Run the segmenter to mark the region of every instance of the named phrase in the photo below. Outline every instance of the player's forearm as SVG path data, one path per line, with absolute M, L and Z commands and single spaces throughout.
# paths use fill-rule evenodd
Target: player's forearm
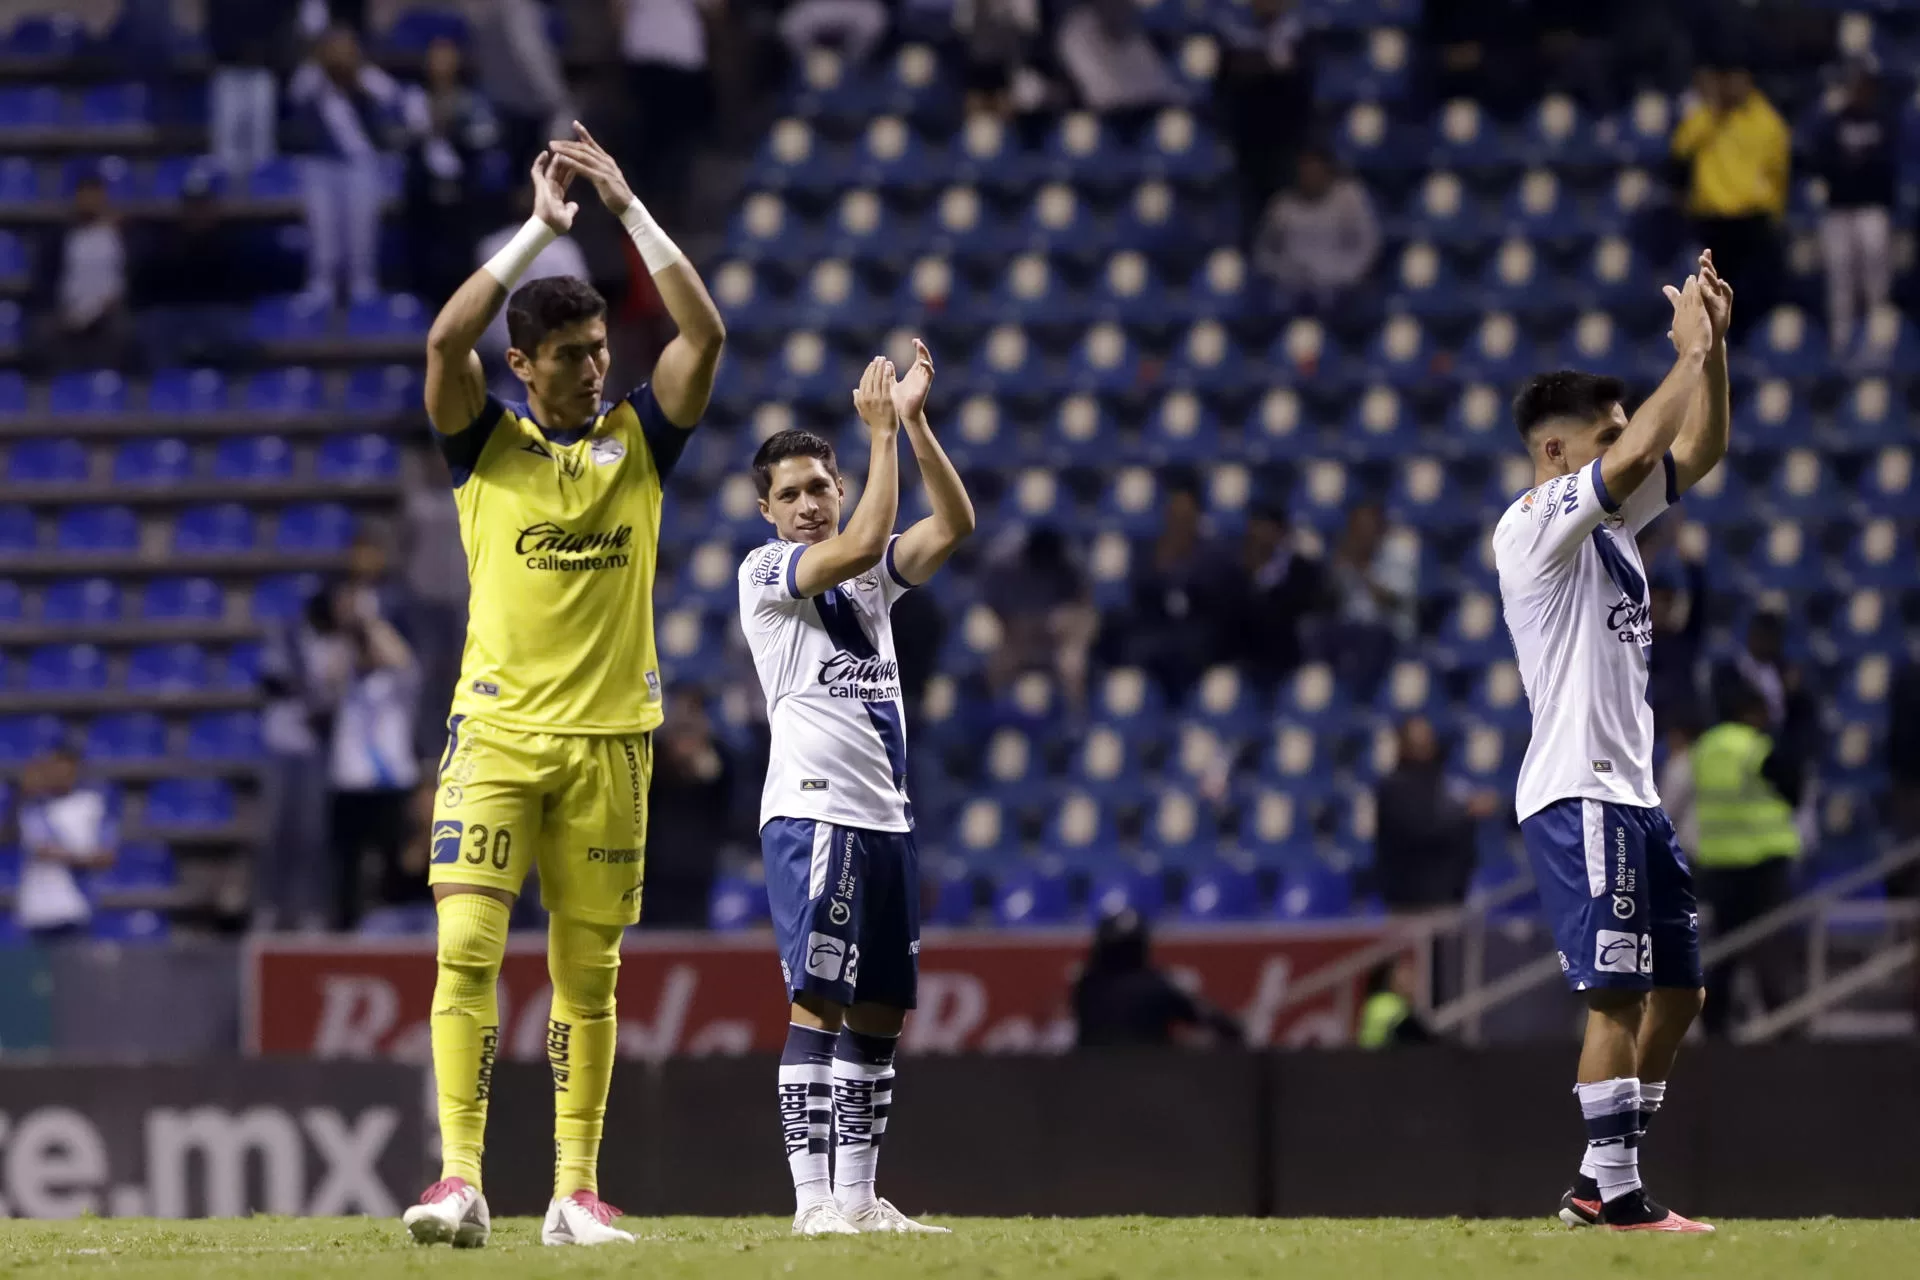
M 925 416 L 921 414 L 905 423 L 906 432 L 917 462 L 932 510 L 932 514 L 954 545 L 971 535 L 976 527 L 976 517 L 970 498 L 958 473 L 931 430 Z
M 878 563 L 883 555 L 897 520 L 899 487 L 897 436 L 893 431 L 873 434 L 871 458 L 867 479 L 860 500 L 841 535 L 848 543 L 848 550 L 863 562 L 853 572 L 862 572 Z
M 441 309 L 429 330 L 428 345 L 434 353 L 450 361 L 459 359 L 470 352 L 507 299 L 507 288 L 483 267 L 467 279 Z
M 1728 451 L 1730 440 L 1730 384 L 1725 342 L 1716 343 L 1707 359 L 1694 408 L 1674 445 L 1677 485 L 1683 492 L 1719 463 Z
M 716 362 L 725 342 L 726 330 L 722 317 L 701 279 L 690 263 L 683 259 L 651 276 L 670 317 L 682 337 L 711 362 Z
M 1704 346 L 1681 351 L 1668 375 L 1634 415 L 1619 439 L 1602 457 L 1601 474 L 1606 489 L 1616 503 L 1637 490 L 1671 449 L 1698 394 L 1703 378 L 1708 353 Z

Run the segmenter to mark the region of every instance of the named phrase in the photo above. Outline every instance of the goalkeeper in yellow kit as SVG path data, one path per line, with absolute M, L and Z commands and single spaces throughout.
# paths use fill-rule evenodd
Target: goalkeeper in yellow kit
M 725 333 L 721 319 L 697 274 L 630 191 L 613 159 L 576 122 L 577 140 L 557 141 L 532 166 L 536 211 L 511 242 L 452 295 L 428 334 L 426 406 L 454 488 L 471 582 L 470 622 L 434 809 L 430 871 L 438 918 L 437 975 L 430 1027 L 443 1152 L 442 1177 L 403 1218 L 415 1242 L 481 1246 L 491 1230 L 480 1179 L 487 1101 L 500 1025 L 495 992 L 512 900 L 536 867 L 549 922 L 552 1005 L 547 1044 L 555 1092 L 555 1191 L 541 1235 L 546 1245 L 632 1242 L 597 1195 L 596 1166 L 616 1038 L 614 994 L 621 935 L 639 916 L 653 730 L 663 722 L 651 603 L 665 478 L 706 408 Z M 631 235 L 679 332 L 661 354 L 650 381 L 616 401 L 602 398 L 609 363 L 604 300 L 586 281 L 560 276 L 513 287 L 540 250 L 571 228 L 579 208 L 566 195 L 574 178 L 586 178 Z M 503 304 L 507 305 L 510 369 L 525 386 L 525 402 L 509 404 L 489 394 L 473 345 Z

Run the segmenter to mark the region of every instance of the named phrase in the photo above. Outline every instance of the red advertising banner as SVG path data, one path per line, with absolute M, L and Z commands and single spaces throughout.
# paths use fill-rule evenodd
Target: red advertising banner
M 249 1053 L 327 1058 L 429 1060 L 428 1023 L 435 970 L 431 939 L 261 939 L 251 944 L 243 1037 Z M 687 934 L 632 935 L 623 950 L 618 992 L 621 1054 L 640 1058 L 778 1051 L 785 1038 L 787 1006 L 771 934 Z M 928 931 L 922 946 L 919 1010 L 908 1022 L 903 1046 L 913 1052 L 1060 1052 L 1072 1046 L 1069 991 L 1086 953 L 1088 935 L 1079 930 L 1011 932 Z M 1256 1046 L 1334 1045 L 1349 1042 L 1360 995 L 1360 979 L 1291 1006 L 1288 989 L 1308 974 L 1381 940 L 1380 924 L 1161 931 L 1155 936 L 1155 962 L 1179 981 L 1239 1017 Z M 512 941 L 499 981 L 503 1057 L 542 1060 L 550 997 L 542 936 L 534 935 Z

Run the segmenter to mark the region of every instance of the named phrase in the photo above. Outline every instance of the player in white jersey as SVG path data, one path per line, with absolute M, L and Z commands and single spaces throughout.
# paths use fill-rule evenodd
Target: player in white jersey
M 926 582 L 974 527 L 974 512 L 960 478 L 929 429 L 924 410 L 934 370 L 926 347 L 916 340 L 916 362 L 898 382 L 891 362 L 874 359 L 853 398 L 872 439 L 867 485 L 844 530 L 839 527 L 844 488 L 830 443 L 804 430 L 779 432 L 761 445 L 752 465 L 762 513 L 779 536 L 747 557 L 738 574 L 741 619 L 767 702 L 772 744 L 760 816 L 766 883 L 792 1012 L 779 1073 L 780 1118 L 797 1204 L 796 1234 L 945 1231 L 911 1221 L 874 1192 L 878 1150 L 891 1106 L 896 1041 L 916 997 L 919 938 L 918 864 L 907 785 L 905 725 L 889 610 L 902 593 Z M 894 537 L 898 500 L 897 431 L 904 424 L 934 513 Z
M 1725 334 L 1733 297 L 1706 252 L 1682 289 L 1664 289 L 1673 307 L 1674 368 L 1629 420 L 1620 403 L 1625 389 L 1617 379 L 1563 371 L 1535 377 L 1516 396 L 1514 417 L 1534 463 L 1535 485 L 1506 511 L 1492 535 L 1504 611 L 1532 712 L 1533 734 L 1518 778 L 1517 815 L 1564 973 L 1589 1010 L 1576 1088 L 1588 1132 L 1587 1152 L 1574 1186 L 1562 1198 L 1560 1218 L 1567 1223 L 1636 1230 L 1711 1231 L 1646 1198 L 1636 1160 L 1648 1118 L 1660 1107 L 1677 1046 L 1704 1002 L 1692 878 L 1653 783 L 1653 715 L 1646 701 L 1651 632 L 1646 574 L 1634 536 L 1725 456 L 1730 425 Z

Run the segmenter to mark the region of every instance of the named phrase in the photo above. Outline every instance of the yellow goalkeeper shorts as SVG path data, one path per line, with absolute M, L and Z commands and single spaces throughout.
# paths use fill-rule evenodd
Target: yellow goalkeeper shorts
M 431 833 L 429 883 L 483 886 L 518 894 L 530 869 L 538 869 L 542 905 L 550 912 L 600 924 L 632 925 L 640 916 L 648 797 L 652 765 L 651 734 L 624 736 L 548 734 L 511 730 L 458 714 L 449 721 L 449 738 L 439 774 Z

